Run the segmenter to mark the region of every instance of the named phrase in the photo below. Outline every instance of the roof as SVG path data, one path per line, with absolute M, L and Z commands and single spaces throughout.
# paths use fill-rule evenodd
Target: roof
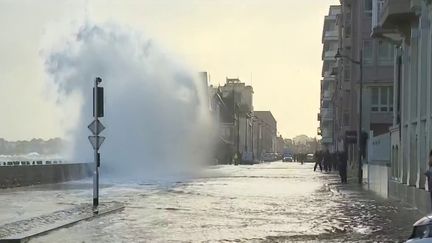
M 254 111 L 254 115 L 261 119 L 271 120 L 274 121 L 275 125 L 277 123 L 276 120 L 272 114 L 271 111 Z

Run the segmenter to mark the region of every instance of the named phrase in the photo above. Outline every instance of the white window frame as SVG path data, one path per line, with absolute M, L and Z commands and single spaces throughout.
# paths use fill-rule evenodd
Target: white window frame
M 371 96 L 370 98 L 371 102 L 371 106 L 370 111 L 374 113 L 384 113 L 393 112 L 393 91 L 392 86 L 373 86 L 375 87 L 371 87 L 371 93 L 370 91 Z M 377 89 L 378 93 L 378 104 L 372 104 L 372 93 L 373 89 Z M 386 104 L 383 104 L 382 99 L 382 90 L 385 89 L 387 93 Z
M 344 63 L 344 77 L 345 81 L 350 81 L 351 79 L 351 63 Z
M 363 4 L 364 14 L 369 17 L 372 17 L 373 7 L 373 2 L 372 0 L 363 0 Z M 365 4 L 369 1 L 370 1 L 371 5 L 371 9 L 366 9 L 367 4 Z
M 393 65 L 394 53 L 394 47 L 391 43 L 380 41 L 378 45 L 378 64 L 381 65 Z M 388 56 L 382 56 L 381 50 L 383 49 L 384 46 L 387 50 Z
M 363 59 L 363 64 L 367 65 L 371 65 L 373 64 L 374 54 L 374 47 L 373 43 L 375 43 L 371 40 L 364 40 L 362 41 Z M 366 57 L 365 53 L 366 53 L 365 43 L 370 43 L 370 57 Z

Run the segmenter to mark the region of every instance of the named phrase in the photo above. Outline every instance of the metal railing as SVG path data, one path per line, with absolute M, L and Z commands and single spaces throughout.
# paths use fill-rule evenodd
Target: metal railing
M 30 166 L 45 165 L 49 165 L 62 164 L 66 162 L 62 160 L 13 160 L 11 161 L 0 161 L 0 166 Z
M 373 0 L 372 11 L 372 25 L 371 27 L 373 32 L 374 28 L 379 27 L 379 24 L 382 17 L 383 13 L 388 6 L 389 2 L 388 0 Z
M 325 40 L 329 38 L 337 38 L 339 34 L 339 31 L 337 30 L 329 30 L 325 32 L 324 39 Z

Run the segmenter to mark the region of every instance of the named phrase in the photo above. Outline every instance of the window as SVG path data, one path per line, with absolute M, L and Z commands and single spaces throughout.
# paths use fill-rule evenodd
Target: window
M 379 112 L 379 88 L 374 87 L 374 88 L 371 89 L 371 111 L 377 112 L 378 110 Z
M 388 110 L 388 93 L 387 88 L 380 88 L 380 111 L 383 112 L 387 112 Z
M 364 0 L 364 12 L 366 16 L 371 17 L 372 15 L 372 0 Z
M 348 63 L 344 63 L 344 80 L 346 81 L 350 81 L 351 77 L 351 65 Z
M 329 88 L 329 81 L 325 80 L 323 80 L 323 90 L 328 90 Z
M 370 40 L 364 40 L 363 43 L 363 63 L 366 64 L 372 64 L 373 62 L 373 42 Z
M 378 63 L 381 65 L 389 65 L 393 64 L 394 50 L 393 45 L 387 42 L 381 41 L 380 40 L 378 47 Z
M 322 102 L 322 104 L 321 108 L 329 108 L 330 104 L 329 101 L 325 100 Z
M 344 112 L 343 117 L 343 122 L 344 126 L 349 126 L 349 112 Z
M 393 87 L 386 86 L 388 87 L 372 87 L 371 90 L 371 111 L 374 112 L 392 112 L 393 110 Z
M 351 35 L 351 13 L 346 13 L 346 15 L 344 17 L 344 33 L 346 38 L 349 38 Z

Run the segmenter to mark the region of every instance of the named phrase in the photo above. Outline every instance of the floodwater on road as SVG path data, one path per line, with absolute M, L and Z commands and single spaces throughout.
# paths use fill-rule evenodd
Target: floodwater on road
M 229 165 L 212 167 L 206 170 L 205 176 L 192 180 L 162 186 L 154 185 L 106 185 L 102 188 L 101 201 L 119 201 L 125 204 L 125 210 L 87 221 L 83 221 L 69 228 L 61 229 L 31 240 L 31 242 L 202 242 L 286 242 L 323 241 L 327 242 L 358 241 L 399 241 L 406 240 L 410 233 L 412 224 L 422 215 L 416 210 L 393 201 L 384 200 L 374 196 L 355 185 L 340 185 L 336 174 L 313 172 L 312 164 L 306 164 L 274 162 L 249 166 L 237 166 Z M 10 195 L 21 200 L 26 196 L 32 198 L 40 214 L 48 210 L 52 211 L 71 205 L 66 202 L 82 203 L 91 200 L 91 189 L 84 190 L 80 182 L 73 182 L 61 190 L 39 186 L 29 190 L 25 188 L 0 192 L 0 199 L 6 198 Z M 0 217 L 0 225 L 6 219 L 10 221 L 16 214 L 10 213 Z

